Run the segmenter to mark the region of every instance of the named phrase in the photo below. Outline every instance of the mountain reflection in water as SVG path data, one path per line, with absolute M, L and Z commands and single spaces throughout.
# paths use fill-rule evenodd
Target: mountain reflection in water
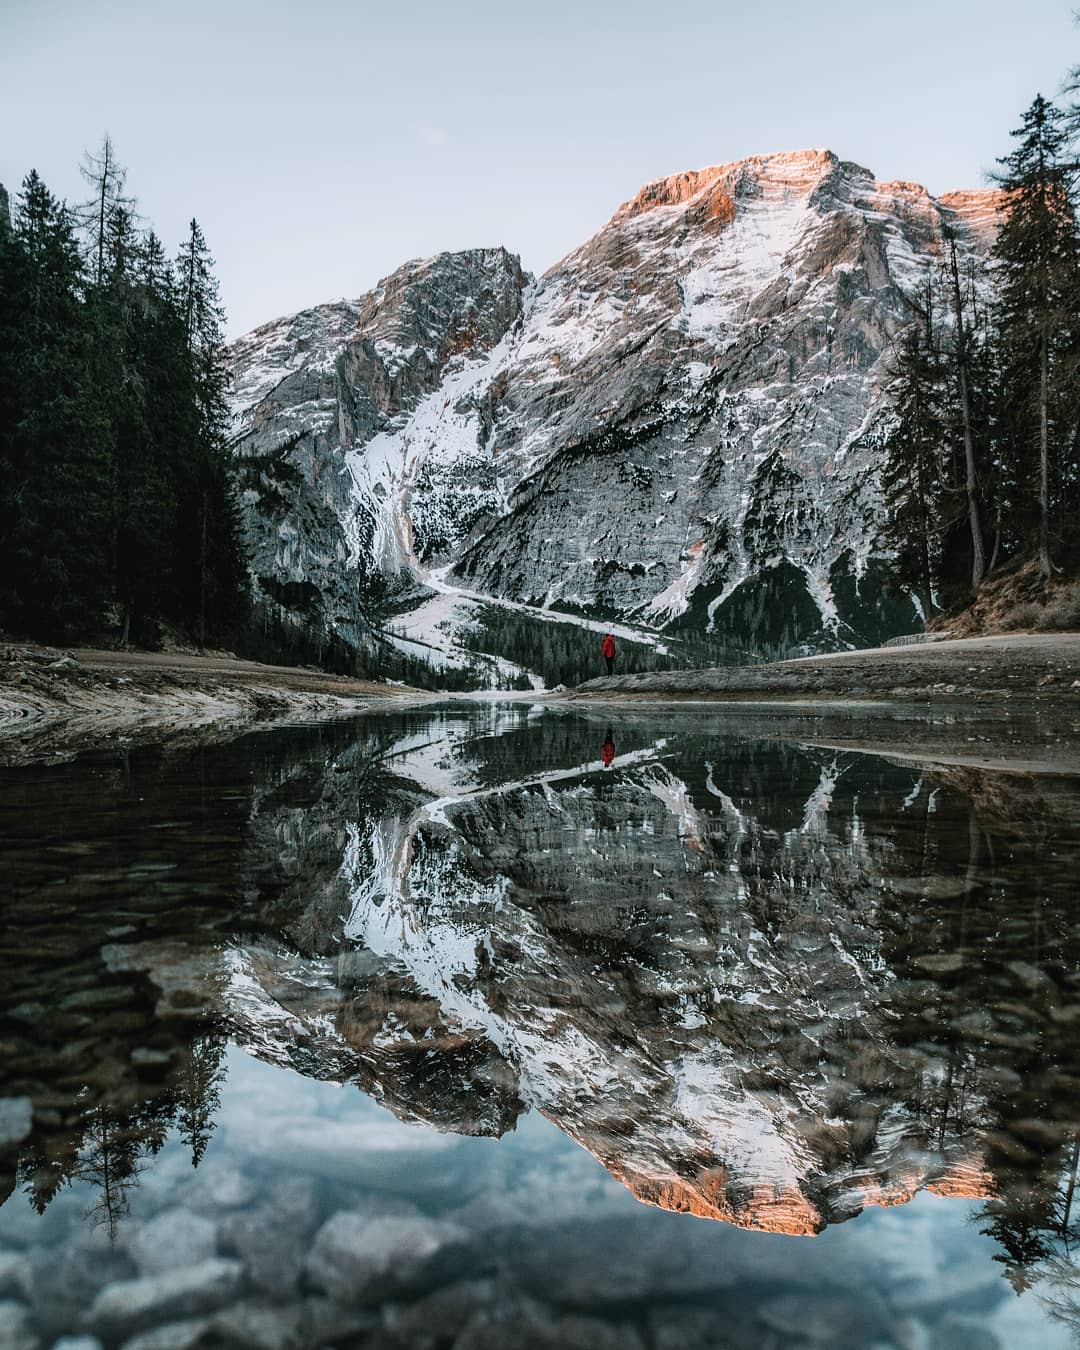
M 176 751 L 152 749 L 0 772 L 6 942 L 1 990 L 0 1245 L 34 1246 L 16 1207 L 45 1214 L 59 1192 L 81 1186 L 88 1225 L 110 1237 L 119 1277 L 146 1273 L 118 1257 L 138 1187 L 165 1146 L 212 1164 L 228 1042 L 307 1079 L 351 1083 L 403 1122 L 422 1124 L 410 1193 L 447 1230 L 441 1193 L 468 1188 L 445 1170 L 442 1135 L 503 1136 L 538 1111 L 648 1205 L 775 1233 L 811 1236 L 870 1207 L 908 1202 L 920 1191 L 970 1200 L 999 1270 L 1017 1291 L 1036 1287 L 1058 1322 L 1075 1326 L 1080 1279 L 1069 1252 L 1080 1231 L 1075 1194 L 1080 1116 L 1080 916 L 1080 776 L 911 763 L 802 741 L 844 742 L 815 723 L 687 711 L 571 712 L 520 705 L 421 709 Z M 334 1153 L 335 1123 L 327 1117 L 316 1132 L 294 1123 L 257 1140 L 260 1164 L 288 1174 L 315 1170 L 367 1191 L 394 1191 L 389 1154 Z M 473 1212 L 489 1234 L 502 1222 L 492 1197 Z M 777 1344 L 797 1343 L 806 1326 L 781 1320 Z M 111 1346 L 130 1328 L 106 1320 L 95 1328 Z M 661 1346 L 663 1323 L 633 1333 Z M 324 1343 L 310 1328 L 291 1343 Z M 903 750 L 904 728 L 883 730 Z

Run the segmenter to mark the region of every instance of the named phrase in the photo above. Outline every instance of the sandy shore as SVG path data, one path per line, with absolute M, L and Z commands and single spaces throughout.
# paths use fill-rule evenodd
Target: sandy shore
M 372 707 L 431 698 L 419 691 L 298 668 L 266 665 L 229 656 L 46 648 L 25 644 L 0 646 L 0 765 L 67 755 L 79 749 L 207 736 L 218 730 L 233 733 L 251 724 L 317 720 L 354 715 Z
M 574 691 L 576 697 L 659 700 L 680 699 L 787 701 L 805 699 L 896 701 L 956 699 L 969 704 L 980 701 L 1018 700 L 1080 705 L 1080 633 L 1014 634 L 870 649 L 805 658 L 759 666 L 732 667 L 601 677 L 587 682 Z

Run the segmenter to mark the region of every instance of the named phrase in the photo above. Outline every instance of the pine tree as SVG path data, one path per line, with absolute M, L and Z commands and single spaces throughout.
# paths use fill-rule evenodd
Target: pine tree
M 935 607 L 943 516 L 943 461 L 947 436 L 942 409 L 942 367 L 934 345 L 931 312 L 929 308 L 922 321 L 908 328 L 901 337 L 894 362 L 893 399 L 895 422 L 886 441 L 883 485 L 888 516 L 884 535 L 896 552 L 896 578 L 911 586 L 927 619 Z
M 0 338 L 4 370 L 0 400 L 5 405 L 0 445 L 5 531 L 0 546 L 4 618 L 7 623 L 47 637 L 59 638 L 103 607 L 107 582 L 107 438 L 91 391 L 89 357 L 92 337 L 82 302 L 84 276 L 71 213 L 57 201 L 34 171 L 25 179 L 12 229 L 0 255 L 4 301 Z
M 223 313 L 213 269 L 213 261 L 198 222 L 192 218 L 188 237 L 180 250 L 176 265 L 177 287 L 200 421 L 197 473 L 184 509 L 185 534 L 193 525 L 196 543 L 190 555 L 197 565 L 190 571 L 187 592 L 193 602 L 200 645 L 205 645 L 207 632 L 235 629 L 247 615 L 246 576 L 239 511 L 227 445 L 229 418 L 226 398 L 227 374 L 224 366 Z
M 130 213 L 134 203 L 132 198 L 125 196 L 124 189 L 127 171 L 117 160 L 110 136 L 106 132 L 99 150 L 95 154 L 85 150 L 80 172 L 92 190 L 92 196 L 79 207 L 78 215 L 89 241 L 93 263 L 93 278 L 96 285 L 101 286 L 105 279 L 107 244 L 112 217 L 119 207 Z
M 165 418 L 183 413 L 181 408 L 157 406 L 158 364 L 162 358 L 159 339 L 160 310 L 167 305 L 167 278 L 161 274 L 159 292 L 146 279 L 145 256 L 147 244 L 135 231 L 133 218 L 124 206 L 117 206 L 109 226 L 107 268 L 96 311 L 109 369 L 102 374 L 103 385 L 110 389 L 113 436 L 113 585 L 123 613 L 122 645 L 131 638 L 152 644 L 157 639 L 156 619 L 167 611 L 172 560 L 169 549 L 174 509 L 172 468 L 160 442 L 174 431 Z M 161 271 L 164 256 L 159 243 L 153 240 L 151 270 Z M 166 358 L 165 380 L 175 379 L 178 350 L 171 362 Z
M 1022 517 L 1033 533 L 1040 571 L 1045 578 L 1052 574 L 1050 535 L 1052 511 L 1064 512 L 1063 489 L 1077 475 L 1067 462 L 1075 452 L 1077 405 L 1075 390 L 1076 313 L 1080 267 L 1076 212 L 1076 190 L 1068 160 L 1068 135 L 1064 113 L 1039 95 L 1013 135 L 1017 143 L 997 180 L 1005 195 L 1005 218 L 993 252 L 998 292 L 995 317 L 1002 372 L 1009 408 L 1002 418 L 1003 452 L 1021 492 Z
M 192 1165 L 197 1168 L 202 1160 L 215 1127 L 215 1116 L 220 1108 L 222 1086 L 227 1075 L 223 1065 L 224 1043 L 215 1037 L 200 1037 L 193 1042 L 181 1074 L 178 1097 L 177 1124 L 181 1140 L 191 1149 Z

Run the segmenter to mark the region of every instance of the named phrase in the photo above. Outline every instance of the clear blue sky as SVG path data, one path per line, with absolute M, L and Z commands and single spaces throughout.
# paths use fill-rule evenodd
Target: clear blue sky
M 305 0 L 0 0 L 0 180 L 11 188 L 34 166 L 59 195 L 79 199 L 78 158 L 109 130 L 143 211 L 172 249 L 195 213 L 214 251 L 233 335 L 287 311 L 341 295 L 357 296 L 404 260 L 446 249 L 500 243 L 521 254 L 526 267 L 539 273 L 597 229 L 642 183 L 664 174 L 775 150 L 825 146 L 885 177 L 921 181 L 933 192 L 981 184 L 1035 92 L 1055 95 L 1067 66 L 1080 61 L 1080 32 L 1061 0 L 737 0 L 540 0 Z

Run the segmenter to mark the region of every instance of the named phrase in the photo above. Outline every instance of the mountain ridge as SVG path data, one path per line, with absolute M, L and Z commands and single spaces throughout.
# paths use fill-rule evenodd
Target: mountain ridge
M 302 621 L 362 642 L 365 617 L 359 595 L 372 575 L 540 609 L 582 612 L 659 628 L 681 625 L 809 648 L 850 645 L 912 628 L 919 616 L 906 596 L 887 596 L 888 556 L 879 539 L 883 508 L 877 477 L 891 346 L 951 232 L 973 273 L 982 274 L 1001 195 L 994 189 L 963 189 L 935 198 L 917 183 L 879 183 L 869 171 L 822 149 L 763 155 L 656 179 L 626 201 L 596 233 L 537 279 L 503 246 L 409 261 L 356 301 L 338 300 L 265 324 L 232 346 L 234 441 L 241 466 L 255 585 Z

